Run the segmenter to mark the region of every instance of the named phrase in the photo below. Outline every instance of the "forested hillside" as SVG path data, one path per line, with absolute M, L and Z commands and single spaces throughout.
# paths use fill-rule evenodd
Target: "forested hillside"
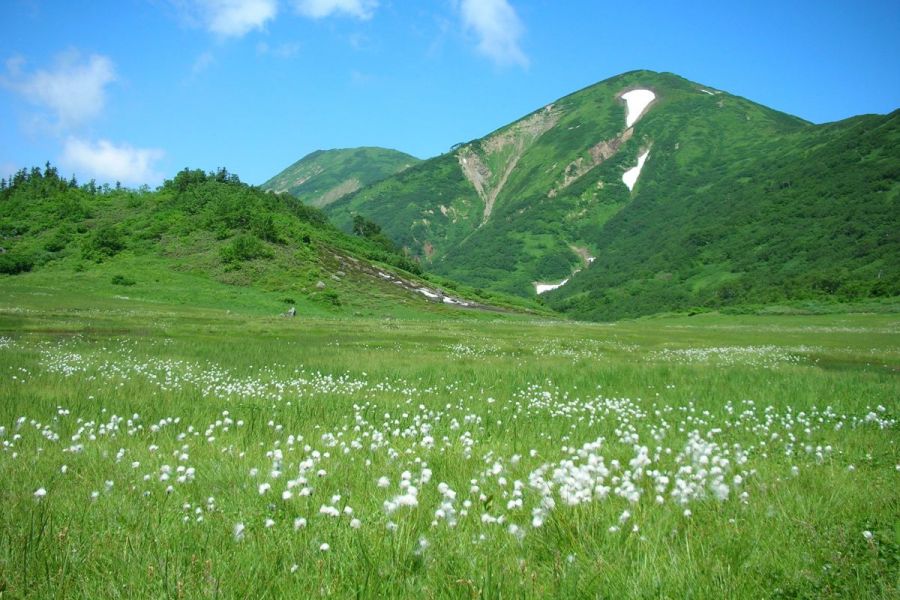
M 248 185 L 224 169 L 211 173 L 185 169 L 155 191 L 85 184 L 62 177 L 49 163 L 44 169 L 21 170 L 9 181 L 0 181 L 0 277 L 44 273 L 72 281 L 74 293 L 96 284 L 152 297 L 171 273 L 186 277 L 173 284 L 172 294 L 186 301 L 197 302 L 202 288 L 211 295 L 229 295 L 228 287 L 260 290 L 280 299 L 286 306 L 304 303 L 317 310 L 357 310 L 369 315 L 403 309 L 436 311 L 442 305 L 502 301 L 486 294 L 468 302 L 465 290 L 454 290 L 443 304 L 419 290 L 455 289 L 453 282 L 422 280 L 420 267 L 368 222 L 362 219 L 356 235 L 345 234 L 331 225 L 319 209 L 307 206 L 288 195 L 266 192 Z

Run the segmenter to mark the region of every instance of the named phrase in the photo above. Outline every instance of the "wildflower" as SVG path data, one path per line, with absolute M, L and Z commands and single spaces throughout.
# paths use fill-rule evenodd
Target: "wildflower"
M 275 522 L 273 519 L 269 518 L 267 518 L 264 523 L 266 528 L 270 528 L 274 526 Z
M 235 541 L 239 542 L 244 539 L 245 529 L 245 525 L 239 522 L 235 525 L 233 530 L 233 534 Z
M 305 528 L 307 524 L 307 520 L 305 518 L 299 517 L 295 518 L 293 524 L 294 530 L 298 530 L 302 528 Z
M 322 543 L 319 548 L 321 552 L 328 552 L 330 549 L 330 545 L 327 543 Z
M 357 518 L 355 518 L 351 520 L 349 526 L 353 529 L 359 529 L 361 526 L 361 521 Z
M 862 535 L 867 541 L 871 541 L 874 537 L 872 532 L 868 530 L 864 530 Z
M 46 496 L 47 492 L 45 488 L 41 487 L 34 492 L 34 497 L 39 500 Z

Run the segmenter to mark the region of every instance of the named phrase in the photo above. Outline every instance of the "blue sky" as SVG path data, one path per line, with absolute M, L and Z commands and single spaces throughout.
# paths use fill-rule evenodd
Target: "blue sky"
M 0 175 L 49 161 L 80 179 L 155 185 L 185 167 L 211 169 L 224 166 L 256 185 L 314 149 L 374 145 L 396 148 L 424 158 L 439 154 L 458 142 L 477 138 L 559 97 L 622 72 L 642 68 L 675 73 L 819 123 L 865 113 L 887 113 L 900 106 L 900 1 L 635 2 L 530 0 L 2 0 L 0 22 Z

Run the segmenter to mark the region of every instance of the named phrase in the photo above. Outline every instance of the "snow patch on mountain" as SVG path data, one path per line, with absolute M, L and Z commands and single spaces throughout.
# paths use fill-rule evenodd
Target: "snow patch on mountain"
M 626 101 L 626 127 L 630 127 L 638 121 L 649 105 L 656 97 L 653 91 L 645 89 L 635 89 L 622 94 L 621 98 Z
M 554 290 L 566 284 L 570 280 L 567 278 L 556 284 L 551 284 L 535 282 L 535 290 L 538 295 Z
M 638 157 L 638 165 L 625 172 L 622 176 L 622 180 L 631 192 L 636 183 L 646 160 L 650 153 L 649 149 Z

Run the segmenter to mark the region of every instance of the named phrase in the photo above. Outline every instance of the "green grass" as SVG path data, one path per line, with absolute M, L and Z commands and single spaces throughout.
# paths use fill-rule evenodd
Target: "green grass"
M 664 317 L 604 325 L 490 316 L 477 319 L 423 312 L 390 319 L 316 313 L 289 321 L 268 313 L 269 295 L 248 289 L 236 300 L 199 287 L 196 302 L 163 301 L 189 281 L 178 275 L 150 299 L 117 300 L 102 289 L 87 295 L 85 282 L 5 278 L 0 287 L 0 549 L 0 594 L 4 597 L 444 597 L 895 598 L 900 592 L 900 504 L 896 421 L 900 391 L 900 327 L 893 314 Z M 600 438 L 594 457 L 620 477 L 644 445 L 652 460 L 639 480 L 640 498 L 634 503 L 614 494 L 569 507 L 553 484 L 554 505 L 534 528 L 532 511 L 542 502 L 535 477 L 542 465 L 584 464 L 576 450 Z M 680 505 L 671 495 L 679 466 L 705 467 L 693 459 L 676 460 L 694 430 L 711 458 L 727 458 L 728 498 L 698 497 Z M 404 470 L 418 489 L 418 506 L 386 511 L 383 503 L 400 495 Z M 442 500 L 439 482 L 455 491 L 456 526 L 434 516 Z M 672 476 L 661 505 L 656 503 L 652 469 Z M 288 501 L 281 496 L 307 459 L 314 462 Z M 322 505 L 354 511 L 334 518 L 319 513 Z M 178 466 L 195 469 L 193 479 L 178 484 Z M 523 508 L 507 508 L 514 495 L 520 480 Z M 141 274 L 128 272 L 140 283 L 121 289 L 139 297 Z

